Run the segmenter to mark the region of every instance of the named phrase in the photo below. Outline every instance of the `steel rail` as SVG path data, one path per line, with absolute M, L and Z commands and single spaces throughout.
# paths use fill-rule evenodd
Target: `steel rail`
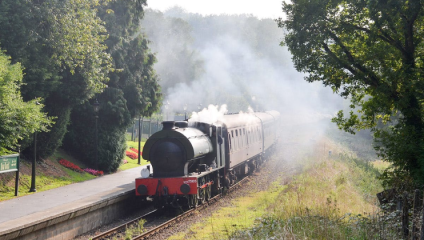
M 169 227 L 175 223 L 179 222 L 179 221 L 183 220 L 194 213 L 194 211 L 203 209 L 214 202 L 215 202 L 223 196 L 222 193 L 221 193 L 208 200 L 207 204 L 205 203 L 187 211 L 179 215 L 156 227 L 133 238 L 131 239 L 133 240 L 137 240 L 146 239 L 150 237 L 164 229 Z M 248 179 L 248 176 L 245 177 L 233 185 L 228 189 L 228 193 L 231 192 L 239 186 Z
M 119 232 L 126 229 L 128 225 L 130 225 L 136 223 L 147 216 L 148 216 L 156 212 L 157 210 L 158 209 L 154 209 L 154 210 L 147 213 L 141 216 L 127 222 L 114 228 L 102 233 L 91 238 L 93 240 L 99 240 L 103 238 L 107 237 L 111 235 Z
M 134 240 L 146 239 L 166 228 L 171 226 L 174 223 L 176 223 L 188 217 L 197 210 L 197 211 L 205 208 L 209 205 L 215 202 L 219 199 L 223 197 L 223 193 L 220 193 L 207 201 L 207 202 L 185 212 L 171 219 L 164 223 L 160 224 L 160 225 L 149 230 L 131 239 Z M 128 226 L 136 223 L 142 219 L 156 212 L 158 210 L 156 209 L 152 211 L 134 219 L 127 222 L 107 231 L 97 235 L 91 238 L 93 240 L 99 240 L 110 236 L 119 232 L 125 231 Z M 234 190 L 244 182 L 248 180 L 248 175 L 230 187 L 227 192 L 228 194 Z

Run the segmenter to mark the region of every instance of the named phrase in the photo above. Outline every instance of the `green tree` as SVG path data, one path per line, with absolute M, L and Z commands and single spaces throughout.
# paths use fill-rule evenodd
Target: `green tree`
M 49 133 L 43 133 L 38 135 L 37 151 L 40 158 L 48 157 L 60 146 L 68 125 L 70 113 L 73 107 L 86 101 L 105 88 L 111 66 L 111 57 L 106 51 L 106 45 L 102 43 L 107 39 L 106 30 L 100 18 L 96 16 L 98 6 L 104 2 L 103 0 L 64 0 L 60 1 L 52 0 L 39 0 L 35 1 L 19 0 L 5 0 L 0 2 L 0 45 L 12 56 L 13 61 L 21 62 L 24 67 L 24 84 L 21 88 L 24 99 L 28 100 L 40 97 L 44 98 L 45 109 L 49 116 L 57 117 L 56 121 Z
M 37 131 L 47 131 L 47 127 L 51 125 L 52 121 L 50 118 L 47 118 L 46 114 L 42 112 L 43 105 L 36 103 L 41 99 L 34 99 L 28 102 L 24 102 L 20 92 L 20 88 L 22 84 L 23 75 L 21 66 L 19 63 L 11 64 L 10 58 L 0 48 L 0 155 L 3 154 L 9 150 L 15 150 L 18 145 L 19 141 Z
M 71 115 L 71 124 L 63 146 L 70 152 L 77 153 L 79 158 L 92 166 L 108 172 L 116 171 L 123 158 L 126 147 L 125 136 L 126 129 L 130 126 L 136 116 L 149 116 L 158 109 L 161 97 L 157 74 L 153 69 L 153 65 L 156 60 L 154 55 L 150 51 L 148 47 L 148 41 L 143 35 L 139 34 L 139 23 L 143 15 L 143 8 L 145 1 L 121 0 L 117 1 L 111 1 L 106 5 L 99 7 L 98 15 L 104 20 L 109 37 L 106 41 L 108 52 L 113 58 L 113 67 L 117 70 L 109 74 L 110 79 L 104 92 L 96 96 L 100 104 L 98 123 L 98 143 L 95 147 L 94 111 L 92 107 L 87 103 L 77 106 Z M 95 161 L 96 148 L 98 152 L 98 162 Z
M 394 164 L 395 174 L 410 176 L 418 183 L 424 183 L 423 86 L 423 44 L 424 34 L 423 30 L 424 19 L 422 2 L 418 0 L 319 0 L 315 1 L 303 0 L 294 0 L 289 3 L 283 2 L 283 10 L 287 15 L 286 19 L 277 19 L 279 26 L 287 32 L 281 45 L 286 45 L 293 55 L 292 59 L 297 70 L 309 74 L 305 79 L 310 82 L 321 81 L 342 96 L 350 98 L 352 111 L 346 118 L 341 110 L 333 120 L 340 128 L 352 133 L 361 129 L 370 128 L 374 133 L 379 155 Z M 387 124 L 384 128 L 376 127 L 378 123 Z

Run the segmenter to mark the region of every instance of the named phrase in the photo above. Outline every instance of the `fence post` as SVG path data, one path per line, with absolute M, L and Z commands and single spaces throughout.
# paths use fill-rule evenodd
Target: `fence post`
M 413 217 L 412 236 L 412 240 L 417 240 L 418 238 L 419 230 L 418 226 L 419 222 L 419 211 L 421 206 L 419 199 L 420 190 L 418 189 L 416 189 L 414 193 L 413 213 Z
M 152 136 L 151 135 L 151 127 L 152 123 L 152 119 L 150 116 L 149 125 L 149 133 L 148 137 Z
M 157 127 L 156 131 L 159 131 L 159 117 L 158 115 L 157 122 Z
M 134 121 L 134 122 L 131 129 L 131 141 L 135 141 L 134 134 L 135 129 L 135 125 L 136 121 Z
M 140 132 L 141 130 L 140 141 L 141 141 L 143 137 L 144 131 L 144 115 L 141 120 L 141 128 Z
M 409 218 L 408 214 L 409 208 L 408 203 L 407 192 L 404 192 L 403 196 L 403 200 L 402 217 L 402 231 L 404 239 L 408 239 L 409 231 Z
M 140 157 L 141 146 L 142 130 L 142 122 L 140 121 L 141 116 L 139 116 L 139 120 L 138 122 L 139 126 L 139 130 L 138 145 L 138 163 L 140 166 L 141 162 L 141 155 Z M 143 118 L 144 120 L 144 117 Z

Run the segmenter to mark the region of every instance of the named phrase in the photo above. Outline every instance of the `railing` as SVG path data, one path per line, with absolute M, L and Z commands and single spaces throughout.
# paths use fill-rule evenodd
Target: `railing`
M 139 125 L 141 129 L 141 139 L 146 139 L 156 132 L 162 130 L 162 126 L 161 122 L 164 120 L 161 118 L 156 117 L 148 118 L 143 117 L 139 119 L 138 118 L 134 120 L 134 124 L 129 128 L 127 130 L 127 134 L 130 135 L 130 140 L 133 141 L 138 141 L 139 133 Z M 183 121 L 184 119 L 184 115 L 178 114 L 180 115 L 174 115 L 173 120 L 178 121 Z

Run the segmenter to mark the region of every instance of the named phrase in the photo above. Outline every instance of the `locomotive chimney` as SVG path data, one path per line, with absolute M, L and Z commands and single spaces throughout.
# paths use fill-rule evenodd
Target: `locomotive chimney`
M 163 130 L 167 130 L 172 129 L 175 127 L 175 121 L 164 121 L 162 122 L 163 128 Z
M 188 122 L 186 121 L 176 121 L 175 124 L 176 127 L 181 128 L 187 128 L 188 126 Z

